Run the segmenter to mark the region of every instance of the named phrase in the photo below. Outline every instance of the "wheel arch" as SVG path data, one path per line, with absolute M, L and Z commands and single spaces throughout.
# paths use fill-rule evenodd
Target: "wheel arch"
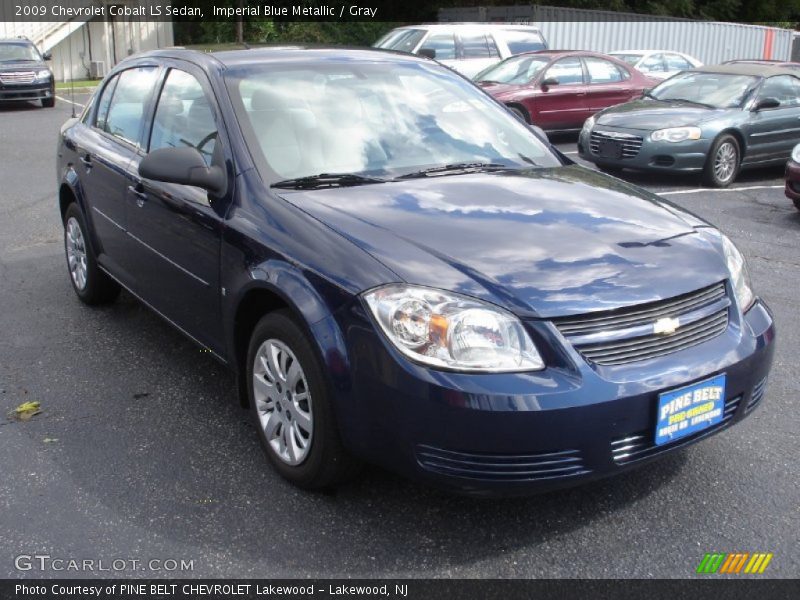
M 746 154 L 747 147 L 746 142 L 744 136 L 740 130 L 733 127 L 729 127 L 719 132 L 716 137 L 715 135 L 714 142 L 720 137 L 724 135 L 730 135 L 734 137 L 739 145 L 740 155 L 740 163 L 744 158 Z
M 530 112 L 528 110 L 524 105 L 518 102 L 509 102 L 504 104 L 508 107 L 513 108 L 519 110 L 522 114 L 527 124 L 532 124 Z

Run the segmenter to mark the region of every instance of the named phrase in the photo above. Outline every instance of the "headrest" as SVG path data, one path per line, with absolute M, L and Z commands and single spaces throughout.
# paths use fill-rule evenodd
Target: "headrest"
M 288 108 L 285 97 L 273 91 L 266 88 L 259 88 L 253 92 L 251 99 L 251 110 L 259 111 L 266 110 L 282 110 Z

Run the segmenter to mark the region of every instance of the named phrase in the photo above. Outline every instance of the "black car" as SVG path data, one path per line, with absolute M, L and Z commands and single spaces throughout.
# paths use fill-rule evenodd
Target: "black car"
M 108 75 L 83 115 L 63 126 L 58 153 L 59 198 L 69 272 L 75 293 L 89 305 L 113 300 L 122 285 L 236 372 L 240 390 L 271 463 L 286 478 L 307 489 L 327 486 L 352 472 L 355 457 L 414 477 L 471 493 L 519 493 L 569 485 L 611 475 L 714 434 L 745 418 L 762 400 L 773 355 L 775 330 L 770 312 L 751 287 L 742 255 L 722 232 L 655 195 L 571 162 L 473 83 L 431 60 L 387 51 L 291 47 L 211 53 L 169 49 L 126 59 Z
M 43 107 L 53 107 L 55 103 L 55 83 L 53 73 L 46 63 L 51 57 L 50 53 L 41 54 L 35 45 L 29 40 L 25 38 L 14 38 L 12 39 L 0 39 L 0 101 L 31 101 L 40 100 Z

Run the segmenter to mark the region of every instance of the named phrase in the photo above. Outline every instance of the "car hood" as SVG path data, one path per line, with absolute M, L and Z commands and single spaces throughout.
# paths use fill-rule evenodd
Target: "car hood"
M 661 199 L 624 182 L 576 165 L 514 173 L 481 173 L 408 180 L 364 186 L 306 191 L 280 191 L 286 200 L 320 220 L 394 271 L 399 281 L 445 289 L 489 300 L 524 316 L 558 316 L 615 308 L 679 295 L 727 278 L 725 263 L 711 240 L 696 230 L 706 223 Z
M 669 127 L 674 127 L 699 124 L 726 114 L 732 109 L 716 109 L 701 107 L 690 103 L 674 102 L 662 102 L 645 99 L 640 99 L 615 106 L 605 110 L 597 116 L 595 124 L 631 129 L 654 130 Z
M 8 62 L 0 62 L 0 72 L 17 71 L 35 71 L 50 68 L 43 62 L 37 61 L 33 62 L 29 61 L 12 61 Z

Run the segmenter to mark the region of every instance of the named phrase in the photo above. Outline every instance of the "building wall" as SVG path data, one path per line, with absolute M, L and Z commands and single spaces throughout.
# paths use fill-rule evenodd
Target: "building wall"
M 707 64 L 713 64 L 736 58 L 768 58 L 786 60 L 791 58 L 793 31 L 786 29 L 743 24 L 662 18 L 646 15 L 542 6 L 517 6 L 505 7 L 477 7 L 440 9 L 439 21 L 525 22 L 538 25 L 553 49 L 580 49 L 604 52 L 635 49 L 669 49 L 687 53 Z

